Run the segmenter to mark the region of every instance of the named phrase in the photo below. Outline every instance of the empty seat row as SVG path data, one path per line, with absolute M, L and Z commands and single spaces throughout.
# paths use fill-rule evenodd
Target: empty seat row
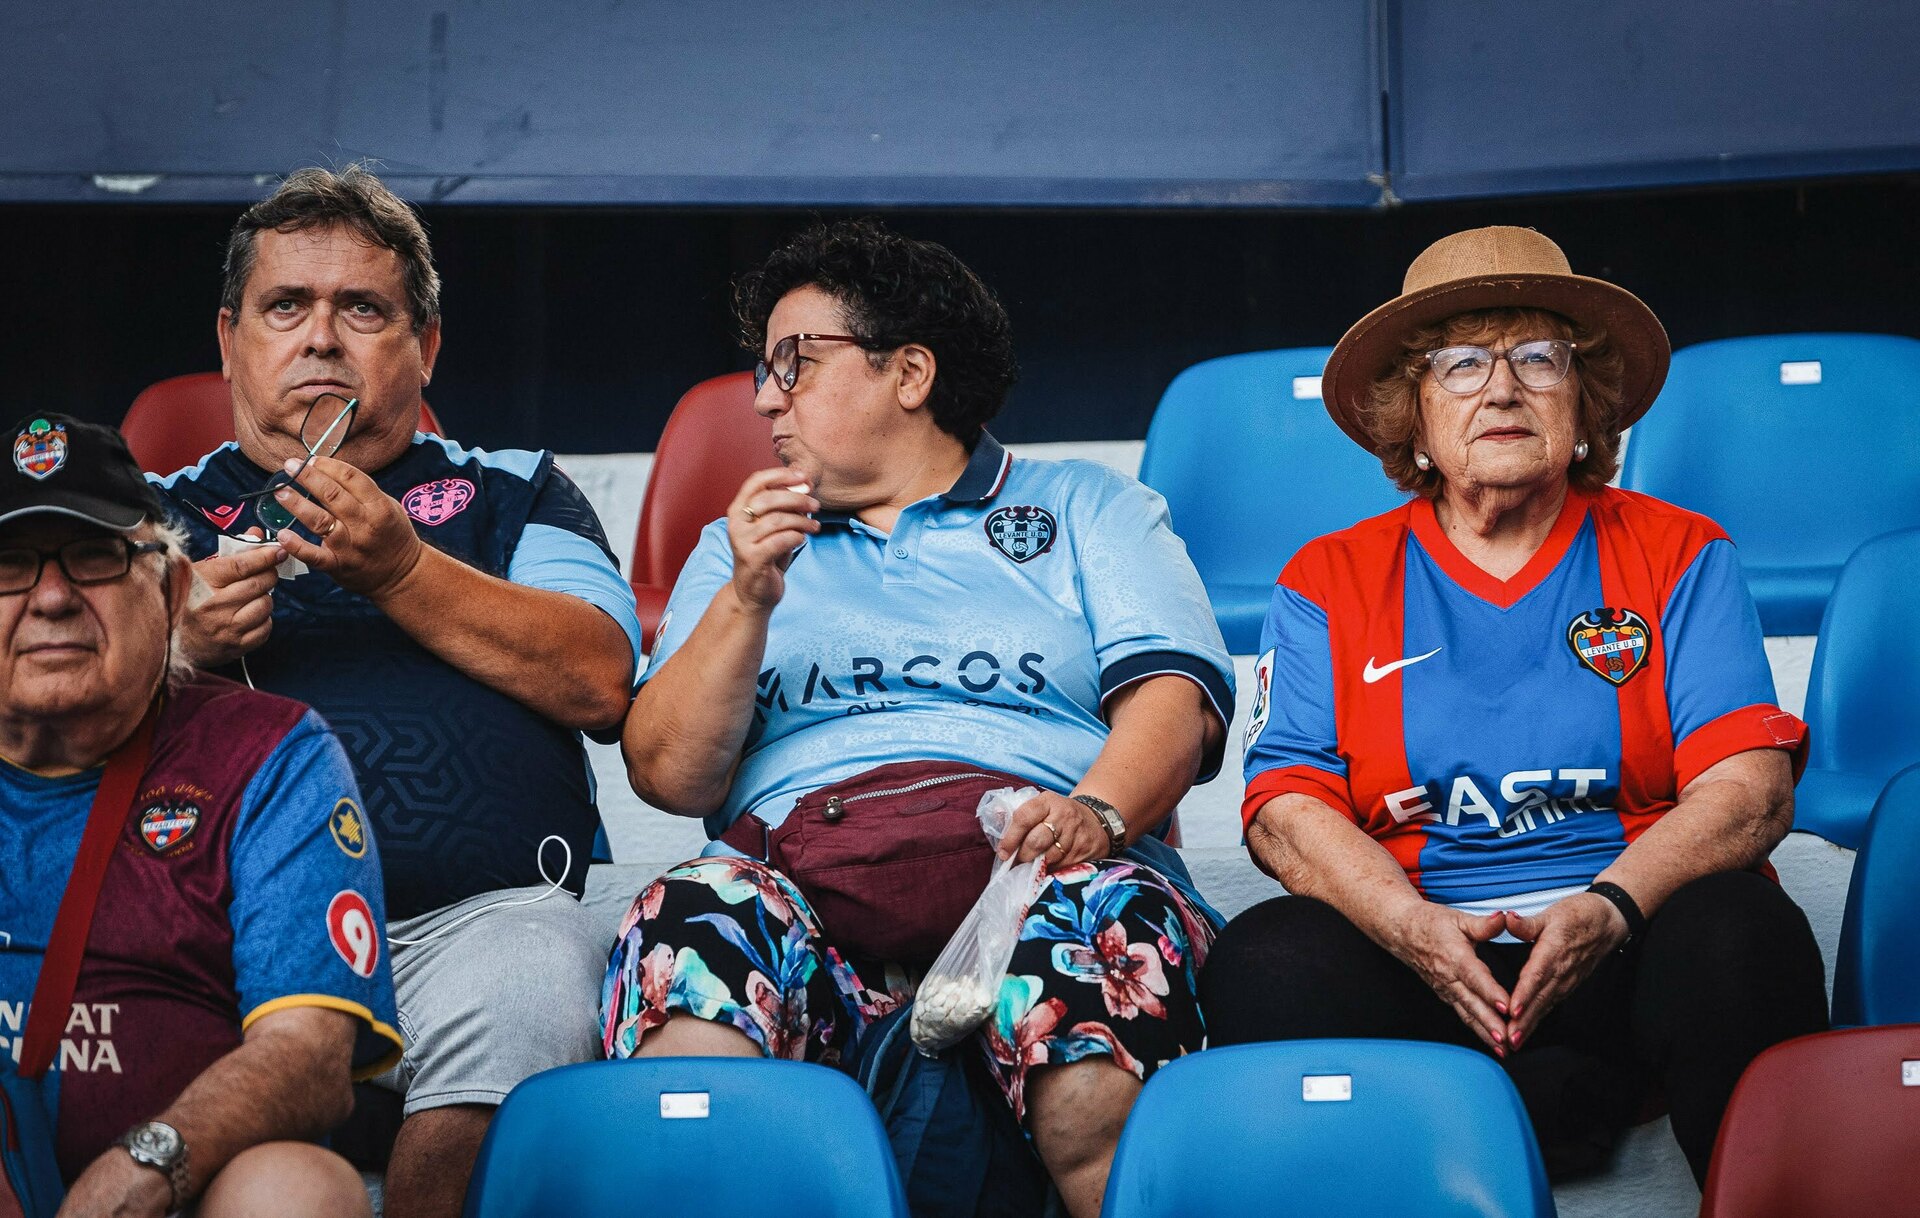
M 1418 1214 L 1431 1218 L 1543 1218 L 1555 1212 L 1539 1150 L 1521 1100 L 1502 1068 L 1481 1052 L 1416 1041 L 1288 1041 L 1211 1050 L 1169 1063 L 1144 1087 L 1120 1139 L 1101 1212 L 1108 1218 L 1218 1218 L 1223 1215 L 1312 1215 L 1323 1218 Z M 663 1058 L 573 1065 L 530 1078 L 508 1096 L 493 1120 L 468 1192 L 467 1218 L 520 1218 L 559 1213 L 777 1213 L 794 1218 L 905 1218 L 908 1212 L 887 1136 L 864 1091 L 846 1075 L 825 1067 L 774 1060 Z M 1911 1213 L 1913 1164 L 1920 1161 L 1920 1024 L 1825 1033 L 1782 1043 L 1756 1058 L 1737 1087 L 1719 1136 L 1702 1206 L 1703 1218 L 1864 1217 Z

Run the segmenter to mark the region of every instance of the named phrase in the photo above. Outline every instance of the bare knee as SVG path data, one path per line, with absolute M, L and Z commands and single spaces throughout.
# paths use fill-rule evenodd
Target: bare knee
M 1133 1074 L 1104 1055 L 1063 1065 L 1038 1068 L 1027 1080 L 1027 1122 L 1043 1160 L 1055 1174 L 1086 1162 L 1110 1156 L 1142 1084 Z
M 202 1196 L 197 1212 L 200 1218 L 257 1218 L 266 1214 L 284 1218 L 372 1218 L 371 1202 L 359 1175 L 345 1159 L 327 1149 L 308 1143 L 280 1141 L 257 1145 L 236 1156 L 215 1177 Z
M 665 1024 L 645 1032 L 633 1056 L 642 1057 L 690 1056 L 695 1057 L 758 1057 L 766 1055 L 760 1045 L 736 1027 L 680 1011 L 673 1013 Z

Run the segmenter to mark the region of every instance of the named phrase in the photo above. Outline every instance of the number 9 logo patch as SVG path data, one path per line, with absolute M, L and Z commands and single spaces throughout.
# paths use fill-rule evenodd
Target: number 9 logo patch
M 354 973 L 363 978 L 371 978 L 379 961 L 380 943 L 371 909 L 366 899 L 355 890 L 342 890 L 331 900 L 327 912 L 328 937 L 336 951 Z

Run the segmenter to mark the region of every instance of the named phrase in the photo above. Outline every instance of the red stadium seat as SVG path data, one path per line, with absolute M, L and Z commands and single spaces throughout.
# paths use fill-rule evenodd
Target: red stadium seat
M 1866 1218 L 1920 1213 L 1920 1023 L 1829 1032 L 1790 1040 L 1759 1055 L 1740 1078 L 1720 1129 L 1703 1198 L 1701 1218 Z
M 695 385 L 677 403 L 661 435 L 643 500 L 630 571 L 643 631 L 643 647 L 650 653 L 659 621 L 674 583 L 707 524 L 722 516 L 748 473 L 778 464 L 768 423 L 753 411 L 754 387 L 751 373 L 741 372 L 712 378 Z
M 120 426 L 134 457 L 144 471 L 162 476 L 193 464 L 216 447 L 235 438 L 230 391 L 226 381 L 217 371 L 176 376 L 151 384 L 135 398 Z M 420 427 L 426 434 L 445 434 L 430 408 L 423 400 Z

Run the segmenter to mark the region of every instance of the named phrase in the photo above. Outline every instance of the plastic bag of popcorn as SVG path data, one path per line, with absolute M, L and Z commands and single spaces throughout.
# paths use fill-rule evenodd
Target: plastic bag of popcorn
M 909 1032 L 916 1046 L 926 1053 L 937 1053 L 955 1045 L 983 1023 L 993 1010 L 1000 984 L 1011 960 L 1026 913 L 1043 880 L 1043 856 L 1018 865 L 1007 859 L 997 864 L 982 894 L 935 961 L 916 991 Z M 1015 810 L 1041 791 L 1035 787 L 996 789 L 982 796 L 976 813 L 990 841 L 998 842 Z

